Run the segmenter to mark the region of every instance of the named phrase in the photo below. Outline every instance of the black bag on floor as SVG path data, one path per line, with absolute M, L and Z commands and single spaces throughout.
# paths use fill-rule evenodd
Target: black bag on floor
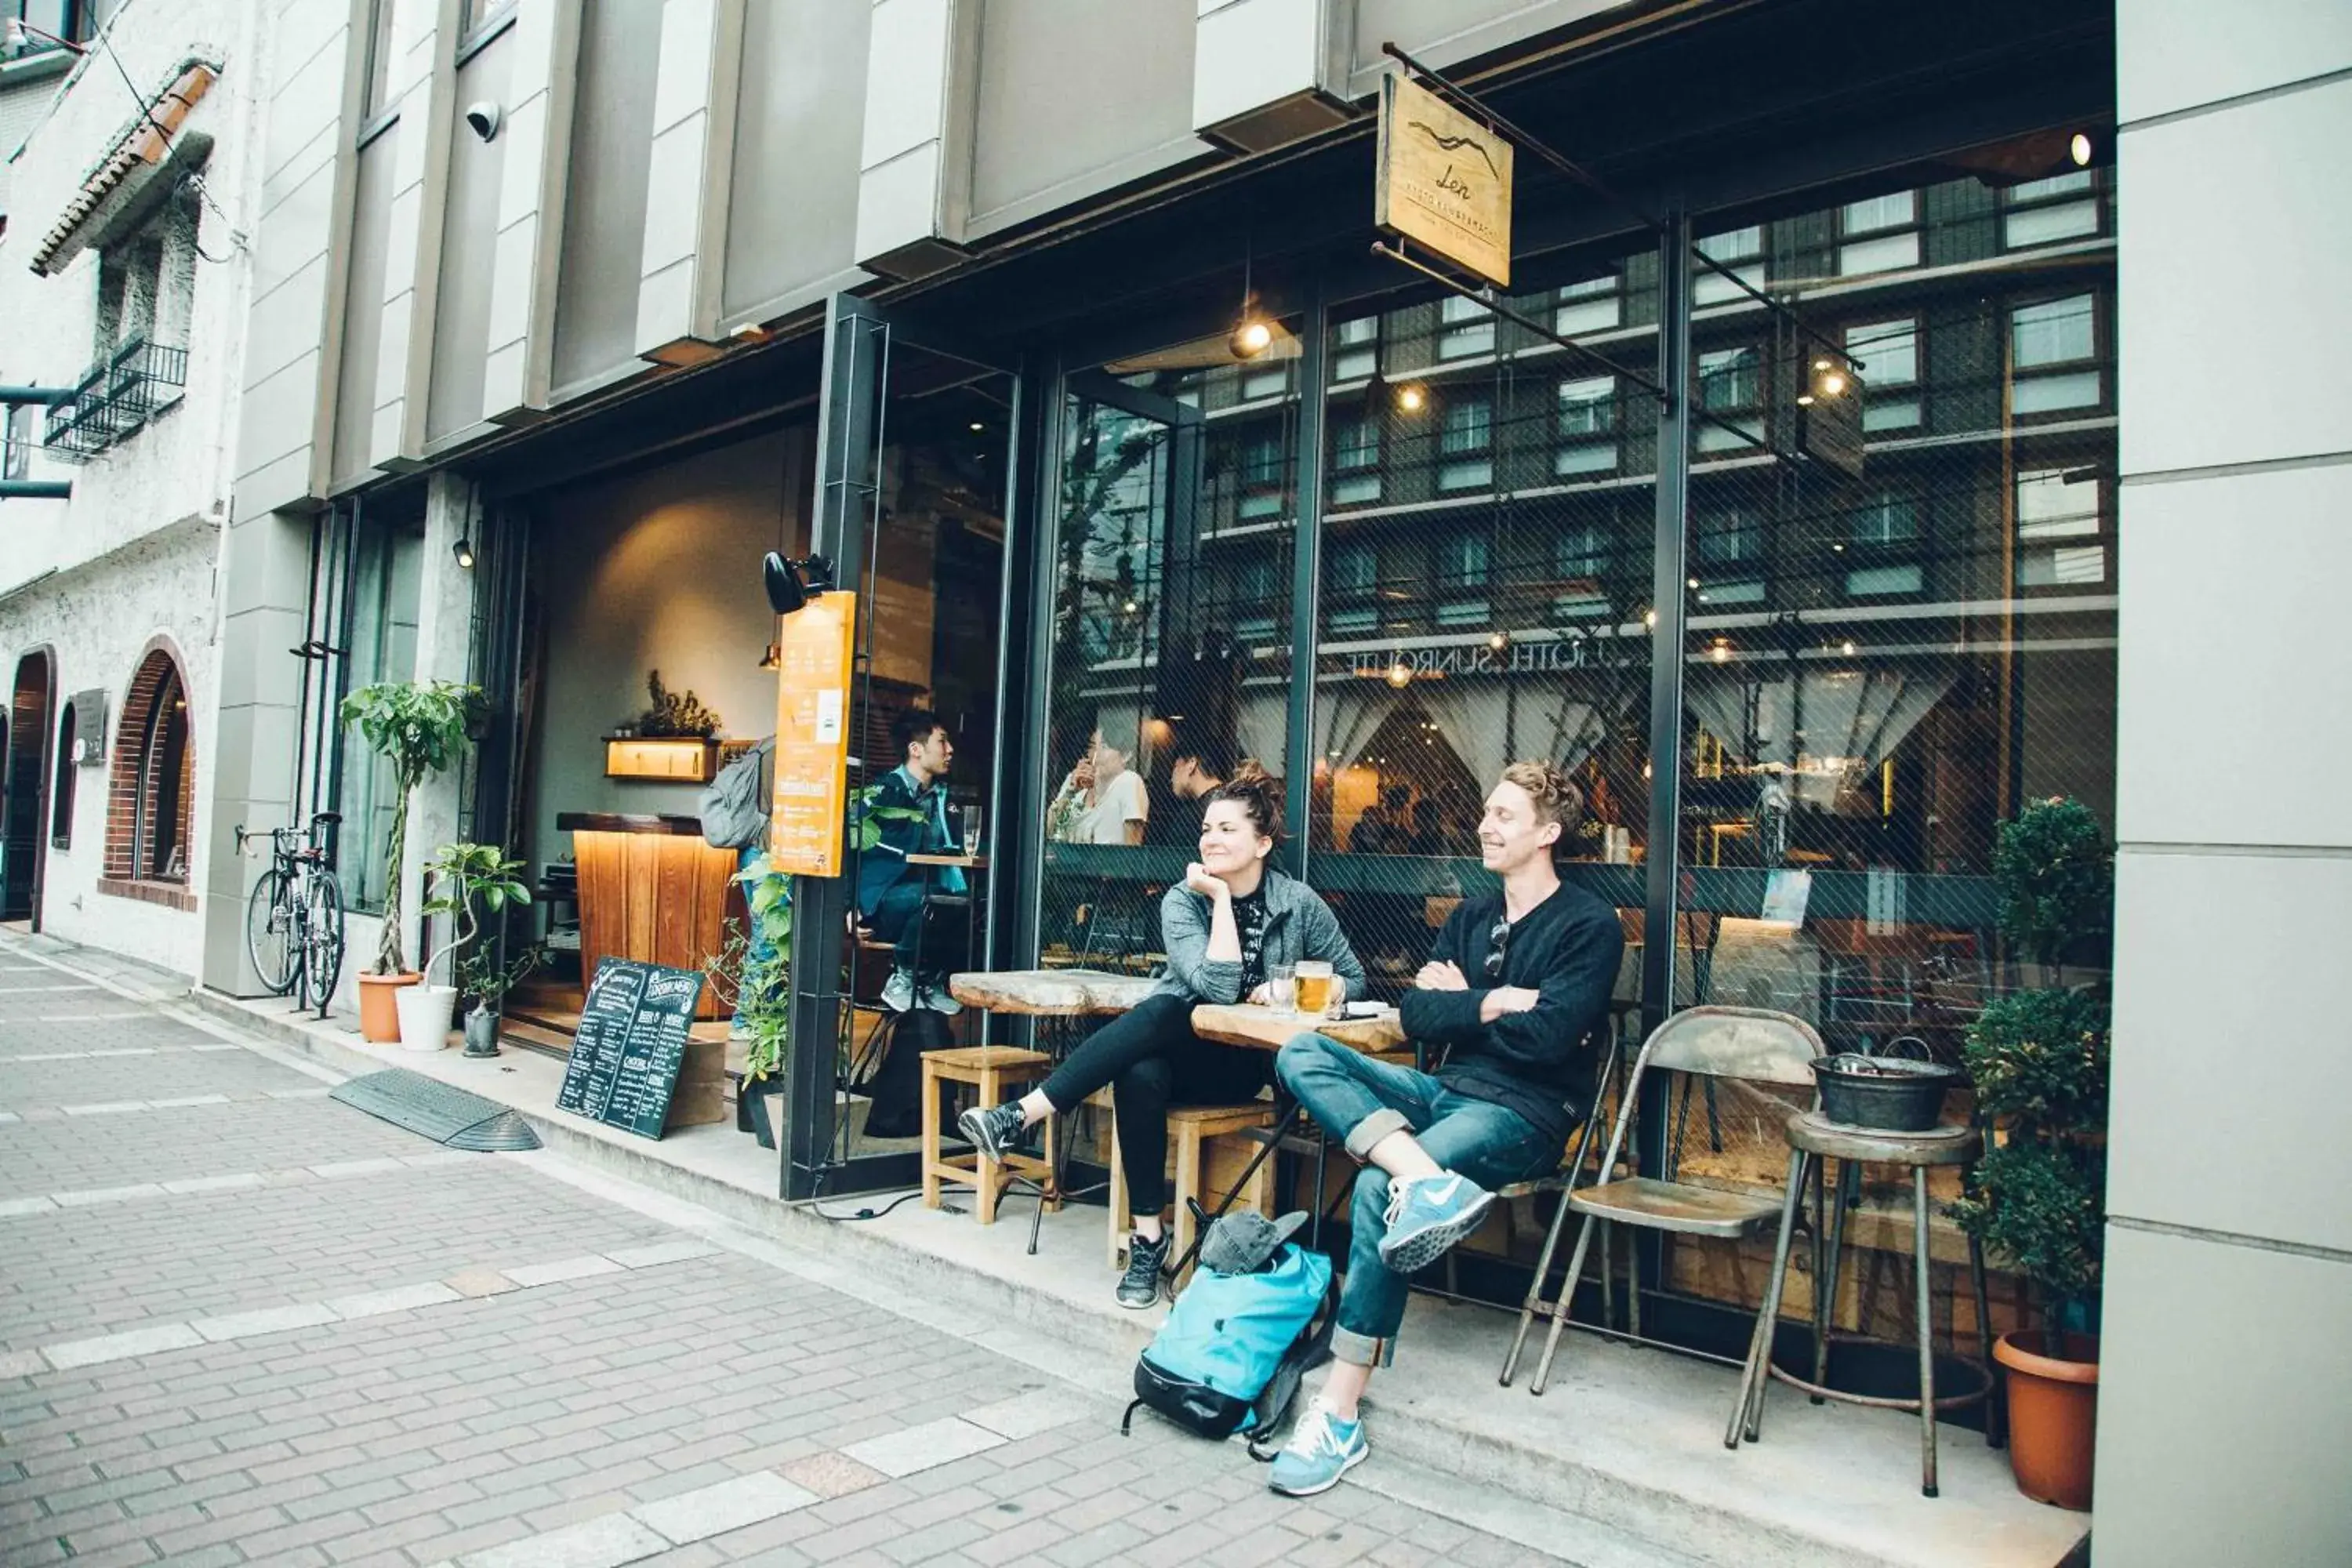
M 880 1026 L 868 1053 L 868 1072 L 854 1088 L 872 1100 L 865 1130 L 876 1138 L 902 1138 L 919 1135 L 921 1128 L 920 1086 L 922 1053 L 953 1047 L 954 1041 L 947 1018 L 933 1010 L 919 1008 L 894 1015 Z

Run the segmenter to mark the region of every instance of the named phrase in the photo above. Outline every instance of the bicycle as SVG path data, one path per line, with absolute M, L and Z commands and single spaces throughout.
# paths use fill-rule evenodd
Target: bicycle
M 320 829 L 341 822 L 339 813 L 315 813 L 307 830 L 289 827 L 268 829 L 272 862 L 249 896 L 246 926 L 249 954 L 256 973 L 270 994 L 284 995 L 300 986 L 298 1011 L 316 1004 L 323 1017 L 341 972 L 345 948 L 344 908 L 338 881 L 330 868 Z M 240 824 L 235 830 L 236 851 L 242 854 L 249 836 Z

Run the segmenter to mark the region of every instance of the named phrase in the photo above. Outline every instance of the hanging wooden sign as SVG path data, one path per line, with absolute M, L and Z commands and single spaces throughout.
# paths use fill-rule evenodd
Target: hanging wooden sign
M 1374 223 L 1385 231 L 1416 242 L 1501 287 L 1510 279 L 1513 149 L 1500 136 L 1399 72 L 1382 78 L 1379 127 Z
M 830 590 L 780 621 L 777 721 L 769 848 L 773 868 L 786 874 L 830 877 L 841 875 L 846 806 L 846 763 L 856 594 Z

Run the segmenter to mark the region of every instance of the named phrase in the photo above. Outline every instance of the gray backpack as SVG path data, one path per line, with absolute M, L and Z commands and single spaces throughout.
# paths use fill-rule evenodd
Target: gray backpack
M 772 737 L 765 740 L 719 771 L 700 795 L 698 806 L 704 839 L 714 847 L 738 850 L 758 843 L 765 833 L 769 820 L 767 801 L 762 796 L 761 785 L 764 762 L 772 750 Z

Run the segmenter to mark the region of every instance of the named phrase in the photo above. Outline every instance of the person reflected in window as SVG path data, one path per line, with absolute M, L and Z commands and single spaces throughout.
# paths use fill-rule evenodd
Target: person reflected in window
M 1066 843 L 1139 846 L 1150 816 L 1144 781 L 1132 766 L 1136 748 L 1132 734 L 1096 729 L 1084 756 L 1071 768 L 1049 809 L 1048 821 L 1054 825 L 1053 836 Z
M 1146 840 L 1151 843 L 1193 845 L 1198 838 L 1207 798 L 1234 773 L 1227 747 L 1195 736 L 1180 737 L 1174 748 L 1168 780 L 1168 793 L 1173 801 L 1163 810 L 1155 812 L 1147 828 Z
M 893 972 L 883 990 L 884 1005 L 901 1013 L 919 1005 L 947 1014 L 961 1010 L 946 990 L 943 976 L 962 963 L 961 929 L 952 921 L 927 923 L 923 916 L 930 892 L 962 893 L 966 884 L 960 868 L 909 865 L 908 855 L 961 853 L 961 827 L 947 804 L 946 782 L 955 748 L 937 714 L 919 707 L 900 714 L 891 729 L 902 762 L 878 783 L 870 809 L 877 813 L 878 841 L 859 855 L 858 907 L 874 936 L 895 948 Z
M 1592 1109 L 1600 1040 L 1605 1038 L 1623 937 L 1616 911 L 1590 892 L 1562 883 L 1553 864 L 1557 846 L 1575 829 L 1583 802 L 1575 785 L 1549 762 L 1512 763 L 1487 796 L 1478 831 L 1484 866 L 1501 879 L 1500 893 L 1465 898 L 1448 917 L 1401 1009 L 1404 1031 L 1440 1058 L 1433 1073 L 1376 1060 L 1317 1032 L 1293 1037 L 1276 1058 L 1280 1081 L 1360 1163 L 1331 1371 L 1272 1469 L 1271 1489 L 1296 1497 L 1326 1490 L 1370 1454 L 1358 1407 L 1376 1365 L 1387 1364 L 1404 1316 L 1409 1278 L 1477 1228 L 1494 1199 L 1491 1188 L 1555 1169 L 1572 1130 Z
M 1134 1218 L 1128 1267 L 1116 1292 L 1120 1304 L 1141 1310 L 1154 1304 L 1169 1244 L 1161 1212 L 1168 1200 L 1166 1114 L 1171 1105 L 1243 1103 L 1255 1099 L 1273 1076 L 1268 1052 L 1202 1040 L 1192 1028 L 1194 1005 L 1263 999 L 1268 968 L 1315 959 L 1330 963 L 1339 994 L 1364 994 L 1368 980 L 1330 909 L 1318 894 L 1267 864 L 1283 829 L 1280 783 L 1262 773 L 1229 781 L 1209 795 L 1198 843 L 1200 858 L 1160 901 L 1160 933 L 1167 964 L 1150 996 L 1088 1037 L 1040 1087 L 1019 1100 L 966 1111 L 957 1123 L 963 1137 L 984 1154 L 1002 1160 L 1028 1128 L 1050 1114 L 1067 1114 L 1107 1084 L 1113 1089 L 1118 1143 Z
M 1382 808 L 1377 805 L 1367 805 L 1349 832 L 1348 847 L 1349 853 L 1370 855 L 1384 854 L 1389 847 L 1390 830 Z

